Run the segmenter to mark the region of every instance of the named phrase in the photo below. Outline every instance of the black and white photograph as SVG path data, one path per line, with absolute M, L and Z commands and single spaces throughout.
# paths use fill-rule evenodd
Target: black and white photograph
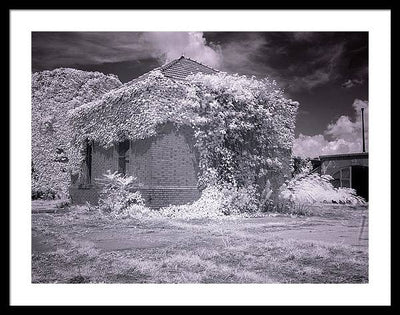
M 370 101 L 371 36 L 368 30 L 325 30 L 299 31 L 185 30 L 167 31 L 103 30 L 43 30 L 37 28 L 30 31 L 30 214 L 30 284 L 84 285 L 125 284 L 326 284 L 368 285 L 370 281 L 370 180 L 370 134 L 369 111 L 382 105 Z
M 361 32 L 272 32 L 215 33 L 161 32 L 138 33 L 33 32 L 32 39 L 32 282 L 189 283 L 361 283 L 368 282 L 368 34 Z

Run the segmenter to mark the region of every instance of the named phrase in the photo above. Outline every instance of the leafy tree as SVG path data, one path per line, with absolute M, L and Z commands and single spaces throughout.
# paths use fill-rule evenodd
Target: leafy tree
M 68 188 L 70 184 L 70 172 L 73 168 L 74 154 L 79 155 L 74 148 L 70 146 L 72 131 L 71 126 L 68 122 L 68 111 L 93 100 L 114 88 L 119 87 L 121 83 L 116 76 L 103 74 L 98 72 L 87 72 L 73 69 L 62 68 L 49 71 L 38 72 L 32 74 L 32 92 L 31 96 L 32 106 L 32 198 L 58 198 L 68 196 Z

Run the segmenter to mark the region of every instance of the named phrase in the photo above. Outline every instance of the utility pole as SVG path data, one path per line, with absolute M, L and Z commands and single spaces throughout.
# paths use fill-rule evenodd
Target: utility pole
M 362 137 L 363 151 L 361 152 L 365 153 L 365 142 L 364 127 L 364 108 L 361 108 L 362 120 Z

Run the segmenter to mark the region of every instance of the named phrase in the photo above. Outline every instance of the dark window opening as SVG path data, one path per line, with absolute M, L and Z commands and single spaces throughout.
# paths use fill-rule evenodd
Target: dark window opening
M 333 175 L 334 180 L 331 181 L 334 187 L 347 187 L 355 189 L 357 194 L 358 195 L 364 198 L 368 201 L 368 167 L 357 165 L 352 165 L 352 166 L 340 170 Z
M 127 158 L 127 151 L 129 150 L 130 146 L 130 142 L 129 140 L 125 140 L 125 141 L 119 143 L 118 148 L 118 172 L 124 175 L 126 175 L 126 164 L 130 162 L 129 161 Z
M 84 166 L 83 164 L 84 169 L 82 173 L 83 177 L 82 183 L 85 187 L 86 186 L 91 184 L 92 170 L 92 147 L 93 147 L 91 142 L 87 141 L 86 143 L 85 152 L 85 157 Z

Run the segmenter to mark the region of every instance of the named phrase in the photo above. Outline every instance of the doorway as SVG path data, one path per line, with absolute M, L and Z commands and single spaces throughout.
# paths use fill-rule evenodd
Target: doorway
M 352 188 L 356 189 L 357 195 L 358 195 L 364 198 L 368 201 L 368 167 L 364 166 L 352 166 Z
M 129 161 L 127 158 L 127 151 L 129 150 L 130 146 L 130 141 L 128 140 L 126 140 L 122 142 L 119 142 L 118 149 L 118 172 L 124 175 L 126 175 L 126 164 L 130 162 Z

